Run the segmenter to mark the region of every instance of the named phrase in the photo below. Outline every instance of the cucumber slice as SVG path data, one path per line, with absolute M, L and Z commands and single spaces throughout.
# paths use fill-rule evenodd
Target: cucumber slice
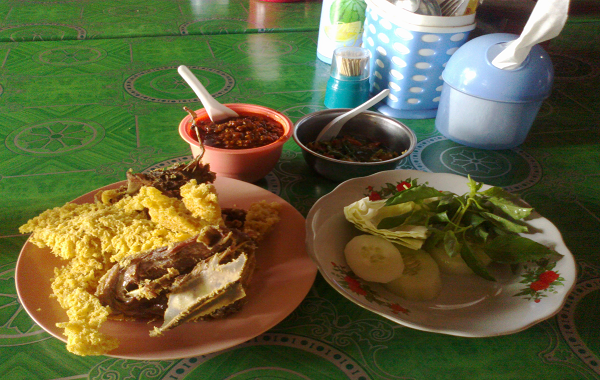
M 346 246 L 344 252 L 346 260 L 350 268 L 357 276 L 367 281 L 386 283 L 402 275 L 404 268 L 402 256 L 394 244 L 379 236 L 369 235 L 365 234 L 354 237 Z
M 462 257 L 458 255 L 451 257 L 445 251 L 443 244 L 440 244 L 436 246 L 427 250 L 427 251 L 437 263 L 441 272 L 445 274 L 464 275 L 475 274 L 468 266 Z M 485 266 L 489 265 L 491 260 L 482 249 L 477 248 L 476 246 L 470 245 L 472 251 L 475 257 Z
M 408 300 L 415 301 L 425 301 L 435 299 L 441 291 L 442 285 L 440 270 L 435 260 L 424 250 L 413 250 L 403 247 L 397 246 L 401 253 L 405 266 L 402 276 L 385 284 L 384 287 L 393 293 Z

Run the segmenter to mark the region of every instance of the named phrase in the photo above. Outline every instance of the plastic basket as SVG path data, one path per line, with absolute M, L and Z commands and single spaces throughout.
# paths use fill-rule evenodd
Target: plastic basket
M 408 12 L 394 6 L 387 1 L 367 0 L 366 18 L 364 27 L 363 46 L 372 52 L 370 87 L 371 94 L 375 94 L 386 88 L 390 88 L 390 95 L 378 105 L 378 111 L 392 117 L 412 119 L 435 118 L 443 85 L 442 75 L 445 65 L 453 53 L 466 42 L 469 32 L 475 28 L 475 15 L 453 17 L 423 16 Z

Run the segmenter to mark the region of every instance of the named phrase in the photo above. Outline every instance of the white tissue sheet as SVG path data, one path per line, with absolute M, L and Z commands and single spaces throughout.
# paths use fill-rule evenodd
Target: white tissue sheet
M 511 70 L 518 68 L 527 57 L 532 47 L 537 44 L 553 38 L 559 35 L 565 24 L 568 16 L 569 0 L 538 0 L 519 38 L 507 44 L 507 46 L 492 62 L 493 65 L 501 69 Z

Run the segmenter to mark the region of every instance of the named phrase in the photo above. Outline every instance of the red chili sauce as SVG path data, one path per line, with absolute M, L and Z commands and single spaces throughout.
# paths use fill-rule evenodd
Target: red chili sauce
M 232 149 L 246 149 L 264 146 L 273 143 L 283 136 L 284 132 L 283 126 L 278 122 L 263 115 L 253 114 L 240 114 L 240 116 L 228 119 L 222 122 L 214 123 L 209 119 L 196 119 L 196 123 L 199 129 L 200 136 L 204 145 L 217 148 Z M 192 137 L 198 140 L 196 132 L 192 126 L 191 131 Z

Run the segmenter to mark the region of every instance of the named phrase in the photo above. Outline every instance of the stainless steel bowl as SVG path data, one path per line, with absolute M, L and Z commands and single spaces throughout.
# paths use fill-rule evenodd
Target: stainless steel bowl
M 351 178 L 364 176 L 387 170 L 394 170 L 402 160 L 413 152 L 417 143 L 417 139 L 413 131 L 404 124 L 393 118 L 375 112 L 367 111 L 356 116 L 348 121 L 341 130 L 340 135 L 349 134 L 365 137 L 374 141 L 381 142 L 384 146 L 401 154 L 398 158 L 381 162 L 348 162 L 326 157 L 308 149 L 307 144 L 315 140 L 318 135 L 328 122 L 350 109 L 329 109 L 308 114 L 296 122 L 293 137 L 302 150 L 303 156 L 309 167 L 322 176 L 337 182 L 341 182 Z

